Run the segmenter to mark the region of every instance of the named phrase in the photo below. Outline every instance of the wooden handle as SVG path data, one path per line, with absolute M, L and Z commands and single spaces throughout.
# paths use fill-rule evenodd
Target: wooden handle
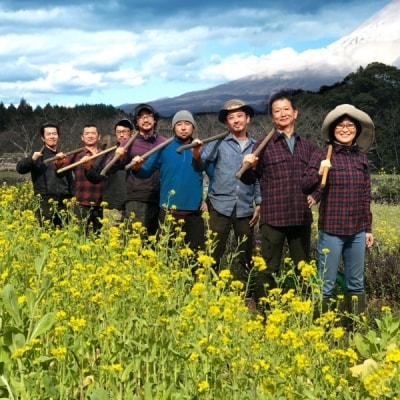
M 99 143 L 103 146 L 105 146 L 107 147 L 111 145 L 111 135 L 107 135 L 102 139 L 101 139 Z M 63 154 L 66 156 L 78 153 L 84 150 L 85 148 L 86 147 L 82 147 L 72 150 L 68 151 L 65 153 Z M 55 161 L 60 158 L 56 156 L 53 156 L 43 161 L 45 165 L 53 161 Z
M 141 158 L 145 160 L 146 159 L 153 154 L 158 151 L 162 149 L 172 142 L 174 140 L 174 136 L 169 138 L 168 139 L 156 146 L 152 149 L 140 156 Z M 125 170 L 128 170 L 133 168 L 136 164 L 136 162 L 134 162 L 133 160 L 125 166 Z
M 202 144 L 196 143 L 191 143 L 184 145 L 181 146 L 176 149 L 177 153 L 182 153 L 184 150 L 194 148 L 199 147 L 203 144 L 209 143 L 209 142 L 225 138 L 229 133 L 230 132 L 223 132 L 204 139 L 202 140 Z
M 101 170 L 100 175 L 105 176 L 107 176 L 106 175 L 111 167 L 121 158 L 121 155 L 119 154 L 115 154 L 112 160 Z M 136 132 L 135 134 L 130 137 L 130 138 L 123 147 L 124 149 L 128 149 L 134 142 L 135 141 L 139 134 L 139 132 Z
M 64 167 L 57 170 L 57 173 L 61 173 L 71 169 L 75 168 L 75 167 L 85 163 L 87 161 L 91 160 L 108 153 L 115 150 L 118 146 L 113 146 L 113 147 L 106 149 L 97 153 L 93 155 L 88 157 L 85 161 L 80 160 L 74 163 L 68 165 Z
M 264 149 L 270 140 L 273 136 L 275 132 L 275 128 L 272 128 L 270 132 L 268 134 L 263 140 L 258 147 L 254 150 L 253 154 L 257 157 Z M 240 179 L 243 174 L 246 170 L 250 168 L 251 164 L 247 162 L 243 162 L 242 166 L 236 174 L 236 179 Z
M 322 178 L 321 182 L 320 187 L 323 188 L 326 186 L 327 176 L 328 176 L 329 168 L 324 166 Z M 326 158 L 327 159 L 329 160 L 330 159 L 332 154 L 333 146 L 332 144 L 329 144 L 328 147 Z
M 79 148 L 69 151 L 63 154 L 66 156 L 78 153 L 84 150 L 86 148 L 82 147 L 80 148 Z M 42 161 L 45 163 L 43 164 L 48 164 L 53 161 L 55 161 L 60 158 L 56 156 L 54 156 Z

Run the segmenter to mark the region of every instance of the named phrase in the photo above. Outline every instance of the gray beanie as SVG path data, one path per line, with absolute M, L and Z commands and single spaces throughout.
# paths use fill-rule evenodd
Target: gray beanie
M 191 122 L 195 129 L 196 127 L 196 123 L 193 117 L 192 113 L 186 110 L 179 110 L 174 116 L 172 120 L 172 127 L 174 130 L 175 124 L 179 121 L 186 121 Z

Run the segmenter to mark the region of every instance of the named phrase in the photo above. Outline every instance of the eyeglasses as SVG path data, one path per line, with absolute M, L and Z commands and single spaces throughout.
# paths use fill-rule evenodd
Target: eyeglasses
M 130 131 L 129 129 L 126 129 L 122 130 L 116 130 L 115 133 L 118 134 L 122 134 L 129 133 Z
M 340 124 L 336 125 L 335 129 L 338 130 L 344 130 L 346 127 L 348 130 L 352 130 L 356 129 L 356 125 L 353 123 L 350 123 L 346 124 Z
M 137 118 L 137 120 L 151 119 L 155 117 L 154 116 L 153 114 L 141 114 L 143 115 L 139 115 Z

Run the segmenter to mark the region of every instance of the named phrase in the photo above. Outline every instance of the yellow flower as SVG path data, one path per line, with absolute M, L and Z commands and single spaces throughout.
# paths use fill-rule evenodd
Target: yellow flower
M 86 320 L 83 318 L 76 318 L 73 316 L 72 316 L 68 324 L 72 329 L 76 333 L 79 329 L 80 328 L 85 326 L 86 324 Z
M 198 392 L 201 393 L 206 391 L 209 390 L 209 386 L 210 388 L 208 381 L 204 380 L 204 381 L 199 382 L 197 386 L 198 388 Z
M 257 256 L 253 256 L 252 258 L 254 266 L 257 271 L 262 271 L 268 268 L 265 261 L 263 257 Z
M 51 354 L 55 357 L 61 360 L 64 360 L 66 356 L 67 352 L 67 351 L 66 347 L 62 346 L 59 347 L 55 349 L 51 350 Z

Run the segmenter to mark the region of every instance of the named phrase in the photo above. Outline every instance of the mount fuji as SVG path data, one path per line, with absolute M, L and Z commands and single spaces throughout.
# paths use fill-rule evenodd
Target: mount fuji
M 272 92 L 282 88 L 301 89 L 305 90 L 316 91 L 323 85 L 330 85 L 341 80 L 350 73 L 373 62 L 379 62 L 391 66 L 400 67 L 400 26 L 399 22 L 400 8 L 400 0 L 394 0 L 353 31 L 327 46 L 323 48 L 308 50 L 298 54 L 293 49 L 282 49 L 282 66 L 280 71 L 276 71 L 276 63 L 271 63 L 270 69 L 257 74 L 250 75 L 209 89 L 199 91 L 189 92 L 173 98 L 166 98 L 149 102 L 164 116 L 170 116 L 180 109 L 188 109 L 194 113 L 205 112 L 217 112 L 223 102 L 231 98 L 239 97 L 251 105 L 258 111 L 265 111 L 265 98 Z M 118 107 L 130 113 L 136 104 L 125 104 Z

